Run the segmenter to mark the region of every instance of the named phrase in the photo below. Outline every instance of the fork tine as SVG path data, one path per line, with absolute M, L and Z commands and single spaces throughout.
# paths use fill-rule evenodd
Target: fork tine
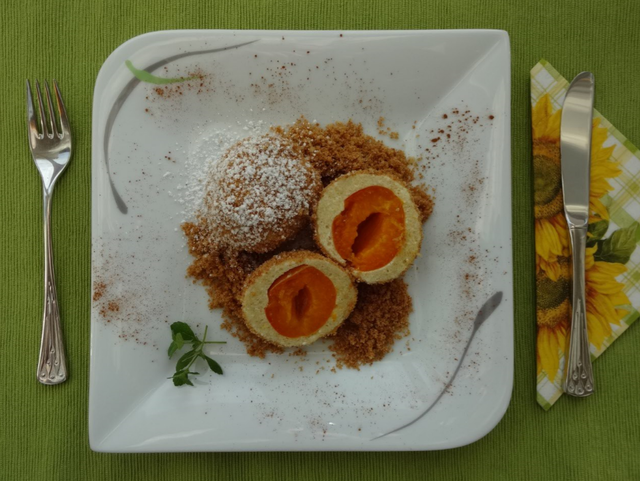
M 70 126 L 67 115 L 66 110 L 59 88 L 57 81 L 54 78 L 54 87 L 56 98 L 58 110 L 60 116 L 60 120 L 61 130 L 62 136 L 70 135 Z
M 53 106 L 50 93 L 50 89 L 47 81 L 45 79 L 44 84 L 46 97 L 47 101 L 47 105 L 50 117 L 49 120 L 49 133 L 52 133 L 56 137 L 58 137 L 58 133 L 57 124 L 54 113 Z
M 37 134 L 36 122 L 36 118 L 34 109 L 32 92 L 29 80 L 26 80 L 27 104 L 27 122 L 30 138 L 35 130 Z
M 46 115 L 43 103 L 40 86 L 39 82 L 36 79 L 36 88 L 39 110 L 39 120 L 40 130 L 42 135 L 48 135 L 45 124 L 45 115 Z

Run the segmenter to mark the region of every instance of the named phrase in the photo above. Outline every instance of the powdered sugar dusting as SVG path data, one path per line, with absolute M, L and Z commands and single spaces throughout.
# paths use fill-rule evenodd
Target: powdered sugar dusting
M 213 164 L 224 155 L 226 151 L 243 138 L 250 136 L 258 136 L 264 133 L 268 128 L 262 120 L 248 121 L 224 127 L 219 126 L 213 129 L 206 125 L 200 127 L 194 132 L 195 136 L 188 150 L 183 151 L 184 161 L 184 167 L 179 170 L 180 183 L 176 186 L 176 192 L 172 196 L 182 207 L 181 215 L 183 222 L 193 220 L 202 209 L 203 201 L 209 173 Z
M 223 155 L 213 160 L 207 178 L 201 213 L 215 237 L 214 243 L 225 247 L 260 252 L 272 249 L 296 233 L 308 220 L 311 208 L 317 197 L 320 186 L 319 176 L 307 161 L 294 154 L 289 143 L 275 132 L 264 135 L 248 137 L 236 143 Z

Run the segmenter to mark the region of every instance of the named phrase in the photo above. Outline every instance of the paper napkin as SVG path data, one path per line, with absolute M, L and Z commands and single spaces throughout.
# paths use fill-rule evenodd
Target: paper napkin
M 590 205 L 591 211 L 586 260 L 587 322 L 592 360 L 599 357 L 640 315 L 640 249 L 636 249 L 640 236 L 640 151 L 632 144 L 598 112 L 594 111 L 592 142 Z M 546 411 L 561 397 L 565 359 L 570 331 L 571 264 L 569 236 L 562 203 L 560 159 L 560 126 L 561 108 L 569 83 L 546 60 L 541 60 L 531 71 L 532 133 L 533 149 L 537 316 L 537 400 Z

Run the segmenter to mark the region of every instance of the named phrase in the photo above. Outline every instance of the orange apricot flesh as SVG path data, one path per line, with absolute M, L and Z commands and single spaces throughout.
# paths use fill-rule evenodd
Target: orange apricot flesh
M 275 280 L 268 290 L 268 303 L 265 311 L 268 321 L 279 334 L 287 337 L 294 338 L 311 335 L 323 326 L 329 319 L 336 305 L 336 289 L 332 281 L 321 271 L 311 266 L 301 265 L 288 271 Z
M 401 249 L 404 242 L 405 228 L 405 215 L 402 202 L 390 189 L 379 186 L 371 186 L 358 191 L 348 197 L 344 203 L 344 209 L 334 220 L 332 226 L 332 234 L 335 247 L 340 256 L 360 271 L 370 271 L 384 267 L 392 261 Z

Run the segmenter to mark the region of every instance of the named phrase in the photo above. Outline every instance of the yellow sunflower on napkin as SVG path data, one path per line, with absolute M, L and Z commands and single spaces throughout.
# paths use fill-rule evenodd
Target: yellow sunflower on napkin
M 532 111 L 536 264 L 537 316 L 538 333 L 537 348 L 537 371 L 546 373 L 552 383 L 558 375 L 560 359 L 565 352 L 570 324 L 571 267 L 569 234 L 563 211 L 560 158 L 560 130 L 561 110 L 554 111 L 548 94 L 539 99 Z M 612 244 L 620 245 L 620 239 L 627 243 L 628 238 L 635 238 L 635 227 L 614 232 L 609 239 L 602 239 L 609 225 L 609 214 L 601 199 L 613 189 L 608 180 L 619 175 L 621 171 L 618 164 L 610 159 L 614 147 L 603 147 L 608 130 L 599 126 L 599 119 L 594 119 L 592 143 L 590 206 L 591 211 L 589 237 L 586 261 L 587 319 L 590 342 L 599 350 L 612 332 L 611 324 L 618 324 L 627 312 L 617 307 L 630 303 L 623 291 L 623 284 L 616 281 L 616 277 L 625 271 L 625 252 L 610 253 Z
M 534 206 L 536 243 L 537 269 L 543 269 L 554 281 L 560 273 L 555 263 L 558 256 L 570 256 L 570 248 L 568 230 L 563 211 L 560 159 L 560 130 L 561 110 L 553 111 L 549 95 L 545 94 L 535 105 L 532 112 L 534 171 Z M 600 119 L 594 119 L 592 145 L 590 204 L 591 212 L 590 223 L 609 219 L 609 214 L 600 199 L 614 189 L 607 180 L 622 174 L 618 164 L 609 159 L 615 146 L 604 148 L 603 144 L 607 137 L 607 128 L 599 127 Z

